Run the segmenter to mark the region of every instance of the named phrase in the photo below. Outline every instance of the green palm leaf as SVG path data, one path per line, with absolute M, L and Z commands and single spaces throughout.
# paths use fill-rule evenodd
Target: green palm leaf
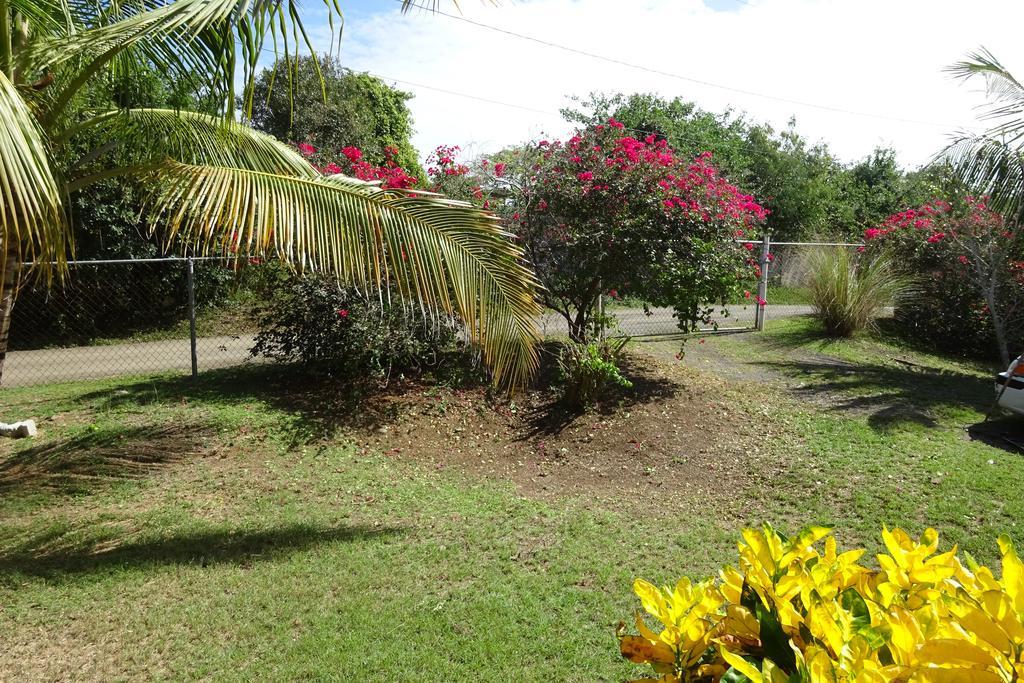
M 301 268 L 330 273 L 357 286 L 381 290 L 388 284 L 425 307 L 460 316 L 470 339 L 478 345 L 496 383 L 509 388 L 523 386 L 536 367 L 539 335 L 535 322 L 539 312 L 534 275 L 521 264 L 522 254 L 490 215 L 463 203 L 409 193 L 385 190 L 341 176 L 310 178 L 289 177 L 242 169 L 167 162 L 155 175 L 154 222 L 160 222 L 170 240 L 178 237 L 201 252 L 237 250 L 242 253 L 275 255 Z
M 212 91 L 226 93 L 226 104 L 229 112 L 234 104 L 235 67 L 240 57 L 247 80 L 253 77 L 257 58 L 268 35 L 274 40 L 275 50 L 279 37 L 288 52 L 288 35 L 293 35 L 293 48 L 297 50 L 300 36 L 309 51 L 314 49 L 302 24 L 296 0 L 134 0 L 111 5 L 117 11 L 96 11 L 92 4 L 81 4 L 68 31 L 36 37 L 28 47 L 17 53 L 18 67 L 27 74 L 55 71 L 66 65 L 73 65 L 72 76 L 59 85 L 59 91 L 48 104 L 47 120 L 53 123 L 83 85 L 109 65 L 119 55 L 130 50 L 139 50 L 158 67 L 180 73 L 191 69 L 203 75 Z M 341 13 L 337 0 L 324 0 L 330 26 Z
M 1024 87 L 988 50 L 982 50 L 947 69 L 956 77 L 965 80 L 980 77 L 985 81 L 987 94 L 992 101 L 984 107 L 981 118 L 996 123 L 982 134 L 958 133 L 950 144 L 940 153 L 939 158 L 950 163 L 959 177 L 970 187 L 989 196 L 989 205 L 1012 220 L 1024 217 Z
M 0 273 L 4 272 L 9 258 L 13 256 L 20 262 L 34 261 L 47 276 L 63 273 L 70 240 L 70 232 L 64 208 L 64 198 L 48 156 L 43 134 L 34 117 L 10 80 L 0 72 L 0 119 L 5 123 L 0 130 L 0 235 L 3 243 L 0 252 Z M 58 262 L 56 272 L 51 266 L 50 261 Z
M 98 130 L 100 139 L 115 141 L 97 152 L 111 152 L 126 165 L 143 165 L 153 162 L 162 162 L 168 158 L 188 164 L 232 167 L 300 177 L 318 177 L 318 173 L 297 151 L 272 137 L 243 124 L 200 113 L 162 109 L 139 108 L 106 112 L 96 116 L 70 132 L 69 137 L 88 129 Z

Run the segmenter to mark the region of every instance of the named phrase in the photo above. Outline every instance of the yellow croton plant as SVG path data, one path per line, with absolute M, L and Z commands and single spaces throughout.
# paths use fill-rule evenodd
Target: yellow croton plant
M 660 623 L 660 632 L 653 631 L 637 614 L 638 635 L 626 634 L 624 624 L 619 627 L 620 650 L 632 662 L 650 665 L 655 674 L 634 683 L 847 682 L 995 683 L 1024 680 L 1024 568 L 1007 536 L 998 538 L 1003 564 L 1000 578 L 965 554 L 962 562 L 956 548 L 939 554 L 937 532 L 929 528 L 917 542 L 901 529 L 883 529 L 882 536 L 888 554 L 878 554 L 878 571 L 859 564 L 864 549 L 839 553 L 829 527 L 809 527 L 790 539 L 767 526 L 761 530 L 744 530 L 739 546 L 739 568 L 725 567 L 718 578 L 695 582 L 683 577 L 674 587 L 659 588 L 639 578 L 633 587 L 645 611 Z

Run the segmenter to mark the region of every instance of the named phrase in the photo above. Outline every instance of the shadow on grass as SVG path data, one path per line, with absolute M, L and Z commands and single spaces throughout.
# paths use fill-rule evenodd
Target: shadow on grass
M 125 427 L 105 427 L 54 443 L 37 445 L 18 451 L 0 463 L 0 496 L 37 493 L 54 493 L 60 495 L 72 495 L 86 493 L 106 483 L 145 476 L 157 467 L 174 462 L 199 452 L 204 437 L 213 432 L 205 426 L 172 425 Z
M 988 445 L 1016 455 L 1024 455 L 1024 418 L 1014 415 L 1012 416 L 1001 416 L 990 420 L 978 422 L 967 427 L 966 431 L 971 440 L 979 441 Z
M 797 395 L 841 412 L 868 413 L 869 426 L 881 431 L 891 429 L 901 424 L 913 423 L 928 427 L 935 426 L 934 410 L 968 409 L 984 412 L 992 403 L 992 382 L 975 375 L 951 370 L 911 364 L 900 366 L 874 362 L 849 363 L 838 359 L 816 358 L 768 362 L 767 366 L 785 375 L 802 379 L 803 383 L 793 390 Z
M 209 566 L 223 564 L 246 566 L 256 562 L 276 559 L 317 546 L 334 543 L 350 542 L 402 533 L 402 528 L 357 526 L 321 527 L 305 523 L 296 523 L 269 529 L 254 530 L 238 529 L 218 529 L 169 534 L 158 538 L 120 542 L 117 537 L 104 537 L 81 540 L 82 529 L 51 529 L 35 535 L 0 554 L 0 576 L 19 574 L 52 579 L 71 574 L 82 574 L 121 569 L 144 569 L 149 567 L 175 565 Z
M 102 391 L 83 394 L 78 400 L 84 403 L 98 403 L 105 408 L 171 405 L 195 402 L 213 406 L 243 406 L 249 404 L 262 404 L 282 412 L 289 416 L 276 427 L 288 436 L 294 445 L 332 437 L 341 428 L 373 429 L 397 419 L 398 403 L 385 399 L 406 393 L 415 382 L 395 378 L 385 387 L 368 387 L 349 381 L 306 374 L 298 366 L 271 364 L 255 364 L 246 366 L 206 371 L 197 378 L 184 377 L 151 378 L 129 382 Z

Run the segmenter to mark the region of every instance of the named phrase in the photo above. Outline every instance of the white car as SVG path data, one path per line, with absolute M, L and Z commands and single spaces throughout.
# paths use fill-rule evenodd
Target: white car
M 1013 361 L 1007 370 L 997 375 L 995 386 L 998 406 L 1024 416 L 1024 354 Z

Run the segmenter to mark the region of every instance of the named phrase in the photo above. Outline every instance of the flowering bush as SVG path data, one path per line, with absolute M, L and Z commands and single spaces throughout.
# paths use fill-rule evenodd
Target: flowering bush
M 295 147 L 322 173 L 328 175 L 341 174 L 369 182 L 379 182 L 382 188 L 405 189 L 414 187 L 419 181 L 396 163 L 395 159 L 398 154 L 397 147 L 384 147 L 385 162 L 382 166 L 374 165 L 365 160 L 363 152 L 358 147 L 348 146 L 340 149 L 340 156 L 325 155 L 307 143 L 300 143 Z M 337 158 L 337 161 L 323 162 L 323 157 Z M 319 166 L 316 161 L 322 162 Z
M 789 539 L 767 526 L 761 530 L 746 529 L 739 545 L 739 568 L 725 567 L 717 579 L 694 582 L 684 577 L 673 587 L 659 588 L 638 578 L 633 587 L 645 611 L 660 623 L 660 632 L 650 629 L 639 614 L 635 620 L 639 635 L 628 635 L 620 624 L 620 652 L 631 661 L 650 665 L 659 677 L 640 680 L 665 683 L 730 681 L 883 683 L 891 681 L 1010 683 L 1024 677 L 1024 567 L 1007 536 L 998 538 L 1002 559 L 1002 578 L 967 557 L 962 563 L 955 548 L 938 554 L 938 534 L 929 528 L 917 542 L 900 529 L 881 532 L 887 552 L 877 556 L 880 571 L 861 565 L 862 549 L 840 553 L 828 527 L 810 527 Z
M 746 268 L 756 265 L 754 259 L 732 241 L 755 230 L 768 213 L 752 198 L 722 178 L 707 152 L 687 160 L 654 135 L 640 139 L 630 136 L 620 123 L 614 121 L 580 130 L 569 141 L 543 141 L 519 152 L 511 162 L 501 165 L 502 182 L 495 184 L 507 197 L 496 207 L 507 219 L 511 229 L 520 239 L 546 290 L 542 293 L 545 305 L 564 315 L 574 340 L 585 340 L 599 293 L 614 289 L 622 296 L 632 295 L 650 303 L 674 307 L 683 331 L 710 319 L 709 302 L 728 302 Z
M 336 280 L 328 277 L 308 275 L 292 279 L 280 278 L 259 316 L 259 330 L 251 353 L 289 362 L 300 362 L 313 372 L 355 380 L 384 380 L 396 373 L 436 366 L 449 352 L 457 348 L 457 324 L 449 319 L 434 320 L 428 317 L 416 305 L 389 304 L 339 285 Z
M 989 355 L 997 351 L 1005 364 L 1019 349 L 1021 336 L 1024 331 L 1024 244 L 1019 231 L 1008 225 L 1000 214 L 988 208 L 984 199 L 968 196 L 951 202 L 936 200 L 922 206 L 893 214 L 879 226 L 867 230 L 864 235 L 868 248 L 873 250 L 890 249 L 895 252 L 897 262 L 918 279 L 921 296 L 914 298 L 910 304 L 897 308 L 897 319 L 918 338 L 950 342 L 955 349 Z

